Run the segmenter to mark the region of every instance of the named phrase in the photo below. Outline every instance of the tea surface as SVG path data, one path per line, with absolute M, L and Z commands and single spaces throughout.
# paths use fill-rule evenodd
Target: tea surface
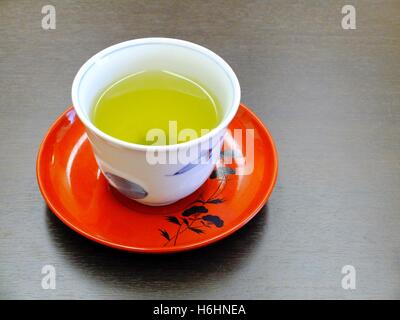
M 176 141 L 175 134 L 170 134 L 170 130 L 174 128 L 172 121 L 176 123 L 178 135 L 181 130 L 189 128 L 194 130 L 199 138 L 203 133 L 201 129 L 213 129 L 218 125 L 222 114 L 219 102 L 213 95 L 199 84 L 189 79 L 167 71 L 144 71 L 124 78 L 109 86 L 99 97 L 92 111 L 91 117 L 95 126 L 104 132 L 116 138 L 129 142 L 146 145 L 154 144 L 154 141 L 147 141 L 146 136 L 149 130 L 157 128 L 164 131 L 166 138 L 165 143 L 159 140 L 157 144 L 173 144 L 191 140 L 191 137 L 180 137 L 184 140 Z

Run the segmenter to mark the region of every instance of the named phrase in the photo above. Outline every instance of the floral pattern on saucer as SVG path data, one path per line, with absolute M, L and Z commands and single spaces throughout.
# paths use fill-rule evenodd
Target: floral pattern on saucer
M 160 228 L 159 231 L 162 237 L 166 240 L 163 246 L 175 246 L 178 242 L 179 237 L 186 232 L 192 232 L 198 234 L 205 234 L 209 228 L 221 228 L 224 226 L 224 222 L 217 214 L 208 212 L 214 210 L 214 206 L 222 203 L 226 200 L 220 197 L 225 185 L 228 182 L 227 175 L 233 175 L 237 172 L 234 168 L 227 166 L 217 166 L 210 175 L 209 179 L 217 179 L 218 183 L 217 187 L 211 195 L 204 199 L 201 193 L 200 197 L 196 200 L 179 215 L 172 215 L 166 216 L 167 221 L 173 225 L 176 225 L 174 229 L 170 229 Z

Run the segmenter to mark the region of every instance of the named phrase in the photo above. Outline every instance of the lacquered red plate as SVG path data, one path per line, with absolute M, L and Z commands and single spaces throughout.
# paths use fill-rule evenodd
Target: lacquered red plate
M 37 160 L 37 179 L 42 194 L 48 205 L 58 218 L 68 226 L 82 235 L 97 242 L 114 248 L 136 252 L 149 253 L 170 253 L 202 247 L 224 238 L 240 228 L 256 215 L 266 202 L 272 191 L 276 180 L 278 164 L 277 154 L 272 138 L 267 129 L 252 111 L 242 104 L 236 116 L 229 127 L 232 133 L 234 129 L 254 129 L 254 169 L 250 175 L 237 175 L 242 164 L 233 158 L 246 150 L 239 150 L 233 135 L 228 134 L 226 138 L 230 142 L 225 145 L 222 158 L 231 156 L 233 160 L 229 165 L 218 163 L 213 173 L 203 186 L 193 194 L 171 205 L 160 207 L 149 207 L 123 197 L 110 187 L 97 166 L 83 126 L 72 107 L 67 110 L 56 120 L 47 133 L 40 147 Z

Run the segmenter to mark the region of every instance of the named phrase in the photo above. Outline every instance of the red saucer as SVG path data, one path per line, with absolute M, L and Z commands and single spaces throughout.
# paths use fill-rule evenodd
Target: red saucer
M 83 126 L 72 107 L 65 111 L 50 128 L 40 147 L 37 160 L 37 179 L 42 194 L 51 210 L 68 226 L 85 237 L 114 248 L 143 253 L 167 253 L 188 250 L 208 245 L 229 235 L 240 228 L 253 218 L 266 202 L 272 191 L 276 180 L 278 163 L 276 150 L 272 138 L 267 129 L 251 110 L 242 105 L 229 127 L 232 132 L 234 128 L 247 129 L 254 129 L 254 171 L 249 175 L 237 175 L 241 166 L 234 161 L 228 165 L 219 163 L 210 177 L 202 187 L 191 195 L 171 205 L 160 207 L 145 206 L 124 197 L 109 186 L 97 166 Z M 234 143 L 230 143 L 230 151 L 226 147 L 222 155 L 228 157 L 240 153 Z M 234 141 L 231 134 L 226 139 Z

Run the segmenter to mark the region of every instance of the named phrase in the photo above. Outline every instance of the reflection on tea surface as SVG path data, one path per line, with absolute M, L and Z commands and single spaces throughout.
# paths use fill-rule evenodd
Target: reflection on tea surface
M 222 113 L 220 103 L 213 94 L 198 83 L 182 76 L 168 71 L 144 71 L 126 77 L 114 83 L 103 91 L 98 98 L 91 115 L 94 125 L 104 132 L 114 137 L 128 142 L 146 145 L 157 144 L 172 144 L 184 142 L 196 138 L 189 135 L 181 134 L 180 139 L 176 140 L 178 133 L 185 129 L 191 129 L 199 137 L 217 126 L 222 117 Z M 146 138 L 149 131 L 156 128 L 160 129 L 165 133 L 166 141 L 152 141 Z M 171 122 L 176 124 L 175 132 L 171 132 Z

